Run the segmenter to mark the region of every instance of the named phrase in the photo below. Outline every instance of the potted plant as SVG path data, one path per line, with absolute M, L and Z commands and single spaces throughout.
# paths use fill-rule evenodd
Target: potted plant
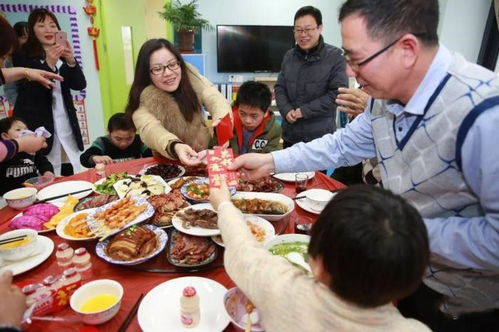
M 194 33 L 198 32 L 202 29 L 209 30 L 213 30 L 213 28 L 206 19 L 203 19 L 197 9 L 197 0 L 192 0 L 184 5 L 179 0 L 175 0 L 165 4 L 163 12 L 159 12 L 160 16 L 167 21 L 173 24 L 179 40 L 179 47 L 180 51 L 192 51 L 194 42 Z

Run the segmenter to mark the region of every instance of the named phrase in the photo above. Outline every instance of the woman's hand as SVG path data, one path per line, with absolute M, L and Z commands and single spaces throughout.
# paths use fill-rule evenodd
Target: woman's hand
M 36 81 L 38 82 L 47 88 L 50 89 L 54 87 L 54 83 L 53 80 L 56 80 L 63 81 L 63 77 L 57 74 L 50 72 L 42 70 L 29 68 L 26 68 L 25 71 L 26 78 L 31 81 Z
M 56 45 L 49 46 L 45 51 L 46 51 L 46 59 L 45 59 L 47 63 L 52 70 L 55 70 L 57 62 L 62 55 L 65 49 L 64 47 L 58 44 L 54 44 Z
M 66 40 L 66 44 L 63 51 L 62 56 L 63 60 L 64 58 L 66 62 L 69 66 L 73 66 L 76 65 L 76 61 L 74 57 L 73 50 L 68 40 Z
M 367 93 L 360 89 L 339 88 L 337 98 L 335 101 L 338 106 L 339 111 L 347 113 L 347 115 L 354 117 L 362 113 L 367 107 L 369 96 Z
M 47 147 L 46 139 L 42 136 L 29 135 L 25 136 L 19 137 L 15 139 L 17 141 L 19 148 L 18 147 L 18 152 L 23 152 L 34 153 L 42 149 Z
M 20 327 L 23 314 L 27 308 L 26 303 L 26 298 L 20 289 L 12 284 L 12 280 L 13 276 L 11 271 L 5 271 L 0 276 L 0 296 L 2 300 L 0 302 L 0 325 L 4 325 Z
M 175 152 L 177 155 L 179 160 L 184 164 L 188 166 L 195 166 L 199 165 L 202 161 L 198 153 L 194 150 L 188 145 L 183 143 L 177 143 L 174 147 Z
M 219 188 L 216 188 L 210 187 L 210 197 L 209 195 L 211 205 L 213 206 L 215 210 L 218 210 L 219 205 L 223 202 L 230 202 L 231 200 L 231 195 L 228 189 L 227 185 L 224 180 Z

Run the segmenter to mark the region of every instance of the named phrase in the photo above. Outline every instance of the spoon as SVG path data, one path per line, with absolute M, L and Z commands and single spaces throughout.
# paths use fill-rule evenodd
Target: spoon
M 306 271 L 311 272 L 311 269 L 309 265 L 304 259 L 304 258 L 300 253 L 296 252 L 291 252 L 286 255 L 286 257 L 287 259 L 293 263 L 294 263 L 300 266 L 306 270 Z
M 251 330 L 252 325 L 253 325 L 257 324 L 259 320 L 259 316 L 257 311 L 252 311 L 251 313 L 247 313 L 242 316 L 242 321 L 245 322 L 246 322 L 245 328 L 245 332 L 250 332 Z

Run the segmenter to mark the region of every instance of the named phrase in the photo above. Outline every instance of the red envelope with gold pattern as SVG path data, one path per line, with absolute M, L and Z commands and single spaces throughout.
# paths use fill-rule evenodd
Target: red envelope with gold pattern
M 238 182 L 238 175 L 236 171 L 231 171 L 226 168 L 233 163 L 233 152 L 231 148 L 214 147 L 213 150 L 208 150 L 207 155 L 207 164 L 210 187 L 219 188 L 223 180 L 226 182 L 229 187 L 233 186 L 237 186 Z

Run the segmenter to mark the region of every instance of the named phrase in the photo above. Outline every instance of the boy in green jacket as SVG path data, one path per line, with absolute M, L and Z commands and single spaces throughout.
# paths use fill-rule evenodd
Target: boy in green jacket
M 250 152 L 265 153 L 279 149 L 279 144 L 281 137 L 281 126 L 276 120 L 274 114 L 269 109 L 271 102 L 271 91 L 265 84 L 253 81 L 247 81 L 240 86 L 236 99 L 233 106 L 234 128 L 234 134 L 229 144 L 235 155 L 239 155 Z

